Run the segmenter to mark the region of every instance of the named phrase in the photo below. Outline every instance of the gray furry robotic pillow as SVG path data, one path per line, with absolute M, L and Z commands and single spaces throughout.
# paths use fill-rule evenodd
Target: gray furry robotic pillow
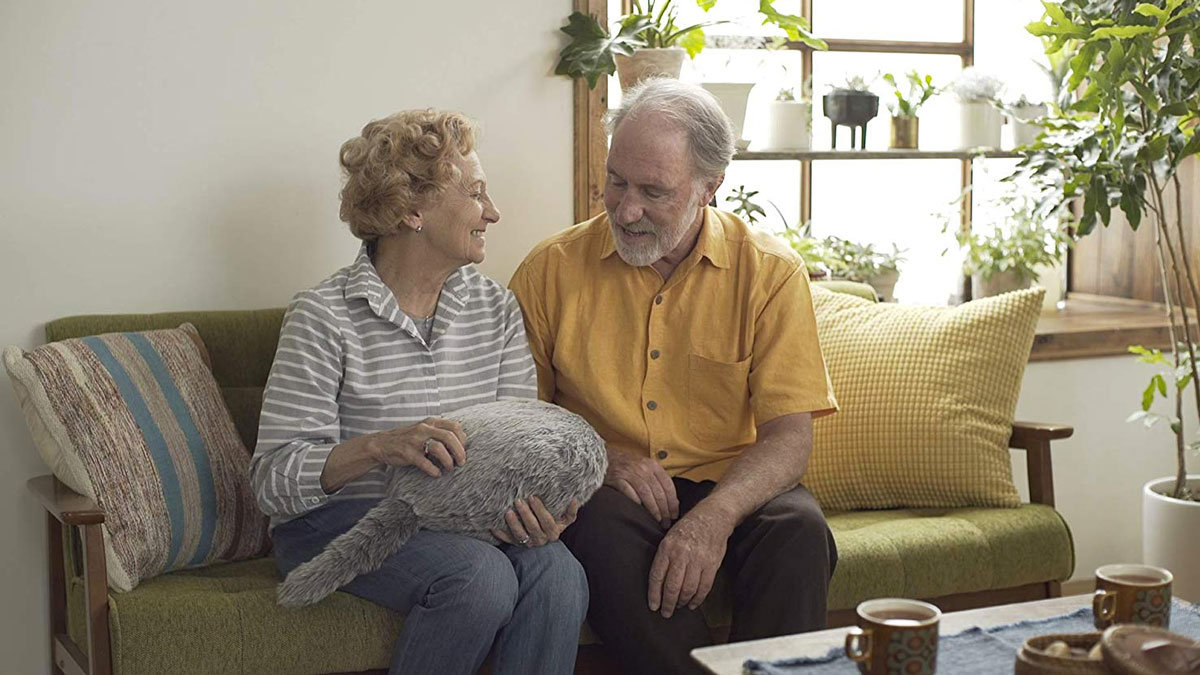
M 388 494 L 347 532 L 334 539 L 318 556 L 292 570 L 278 589 L 278 602 L 286 607 L 313 604 L 360 575 L 377 569 L 419 529 L 459 533 L 496 544 L 490 529 L 505 529 L 504 514 L 516 499 L 538 496 L 552 514 L 564 514 L 572 498 L 584 503 L 600 487 L 607 465 L 604 441 L 583 418 L 557 406 L 534 400 L 507 400 L 465 407 L 447 416 L 461 425 L 467 437 L 468 462 L 435 479 L 410 466 L 391 470 Z

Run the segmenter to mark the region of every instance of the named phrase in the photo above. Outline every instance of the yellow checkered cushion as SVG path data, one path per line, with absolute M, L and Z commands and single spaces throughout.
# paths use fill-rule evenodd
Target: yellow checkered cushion
M 953 307 L 934 307 L 881 304 L 813 286 L 812 293 L 820 340 L 841 412 L 815 421 L 814 451 L 804 482 L 827 510 L 910 507 L 1018 506 L 1019 498 L 1013 483 L 1007 446 L 1025 364 L 1029 356 L 1044 289 L 1014 292 Z

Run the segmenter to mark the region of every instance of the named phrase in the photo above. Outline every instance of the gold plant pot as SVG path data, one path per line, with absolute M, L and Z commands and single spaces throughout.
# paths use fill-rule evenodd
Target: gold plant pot
M 891 120 L 891 127 L 890 148 L 895 149 L 916 149 L 918 145 L 919 125 L 919 118 L 913 116 L 899 117 L 893 116 Z

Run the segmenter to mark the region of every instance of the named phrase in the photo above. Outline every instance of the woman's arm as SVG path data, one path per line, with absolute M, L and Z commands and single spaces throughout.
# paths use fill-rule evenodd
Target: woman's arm
M 311 290 L 298 294 L 290 304 L 285 316 L 275 357 L 264 393 L 257 445 L 250 464 L 251 483 L 262 510 L 270 516 L 299 515 L 320 506 L 329 496 L 320 482 L 327 459 L 340 439 L 340 420 L 337 399 L 343 371 L 342 349 L 338 319 L 318 292 Z

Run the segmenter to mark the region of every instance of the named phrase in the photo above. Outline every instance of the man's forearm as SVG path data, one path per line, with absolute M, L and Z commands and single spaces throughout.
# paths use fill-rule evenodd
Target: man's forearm
M 773 498 L 799 484 L 808 462 L 812 446 L 812 422 L 810 413 L 798 413 L 777 418 L 759 427 L 757 441 L 746 448 L 733 462 L 712 493 L 695 507 L 724 523 L 730 530 Z

